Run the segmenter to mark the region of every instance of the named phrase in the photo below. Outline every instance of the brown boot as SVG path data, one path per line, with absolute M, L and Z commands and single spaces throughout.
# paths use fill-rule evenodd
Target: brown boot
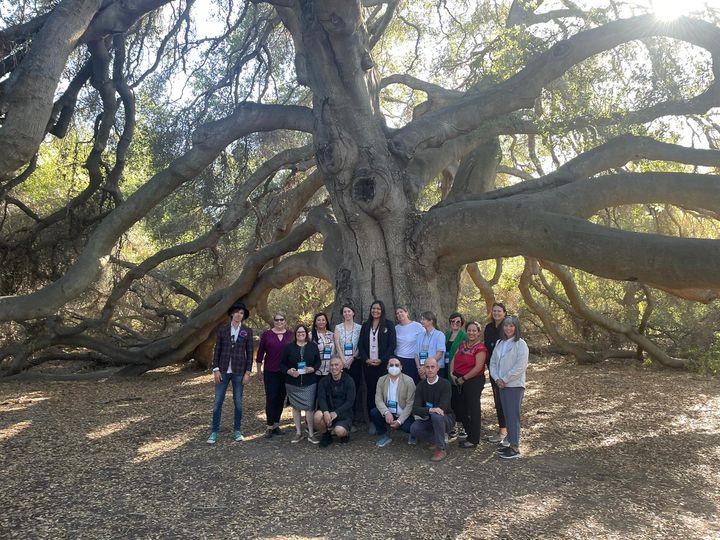
M 438 462 L 443 460 L 447 456 L 447 452 L 445 451 L 446 450 L 436 449 L 433 453 L 430 459 L 430 461 L 434 462 Z

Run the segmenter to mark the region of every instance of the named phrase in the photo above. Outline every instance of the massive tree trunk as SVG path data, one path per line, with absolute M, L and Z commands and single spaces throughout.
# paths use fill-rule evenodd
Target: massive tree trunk
M 420 216 L 415 207 L 417 193 L 402 160 L 389 151 L 388 142 L 389 131 L 379 107 L 378 87 L 369 48 L 369 37 L 361 16 L 359 2 L 308 2 L 282 11 L 286 25 L 300 33 L 295 45 L 301 44 L 297 54 L 305 60 L 307 83 L 313 90 L 313 107 L 316 123 L 313 133 L 318 165 L 324 176 L 340 231 L 342 250 L 336 273 L 336 298 L 341 302 L 354 302 L 361 318 L 365 318 L 373 299 L 382 299 L 389 307 L 405 304 L 413 313 L 435 306 L 443 315 L 454 308 L 458 292 L 459 268 L 424 267 L 419 260 L 411 233 Z

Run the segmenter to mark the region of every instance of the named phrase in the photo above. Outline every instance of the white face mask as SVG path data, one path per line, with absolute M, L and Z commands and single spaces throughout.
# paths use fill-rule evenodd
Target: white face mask
M 388 373 L 393 376 L 395 376 L 399 375 L 401 371 L 401 367 L 397 366 L 389 366 L 388 369 Z

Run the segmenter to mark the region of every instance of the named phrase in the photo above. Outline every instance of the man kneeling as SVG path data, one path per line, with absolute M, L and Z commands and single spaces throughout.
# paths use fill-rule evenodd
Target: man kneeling
M 434 451 L 431 457 L 431 461 L 442 461 L 446 456 L 446 435 L 455 424 L 455 419 L 450 405 L 452 393 L 450 382 L 446 379 L 438 377 L 438 367 L 436 358 L 428 358 L 425 364 L 426 379 L 417 384 L 414 401 L 413 412 L 417 419 L 411 426 L 411 434 L 422 441 L 432 439 L 434 443 Z
M 379 447 L 384 447 L 391 443 L 392 439 L 388 434 L 388 427 L 410 433 L 410 429 L 414 419 L 411 414 L 414 401 L 415 387 L 413 379 L 407 375 L 401 373 L 402 366 L 399 359 L 391 357 L 388 362 L 388 374 L 380 378 L 377 385 L 375 396 L 375 407 L 370 412 L 370 418 L 375 426 L 378 438 L 375 444 Z
M 349 436 L 353 415 L 353 409 L 356 391 L 354 383 L 351 377 L 343 371 L 343 361 L 336 357 L 331 359 L 329 367 L 330 376 L 323 377 L 319 384 L 317 392 L 318 398 L 318 406 L 314 417 L 316 429 L 322 434 L 320 446 L 327 447 L 333 442 L 332 433 L 338 436 L 341 443 L 349 443 Z

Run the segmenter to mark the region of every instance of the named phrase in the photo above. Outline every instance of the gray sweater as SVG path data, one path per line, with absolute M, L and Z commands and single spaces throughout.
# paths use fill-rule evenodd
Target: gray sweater
M 494 380 L 502 379 L 508 387 L 525 387 L 525 375 L 528 364 L 529 352 L 528 346 L 522 338 L 516 341 L 512 340 L 506 344 L 502 341 L 499 341 L 494 348 L 489 367 L 490 373 Z

